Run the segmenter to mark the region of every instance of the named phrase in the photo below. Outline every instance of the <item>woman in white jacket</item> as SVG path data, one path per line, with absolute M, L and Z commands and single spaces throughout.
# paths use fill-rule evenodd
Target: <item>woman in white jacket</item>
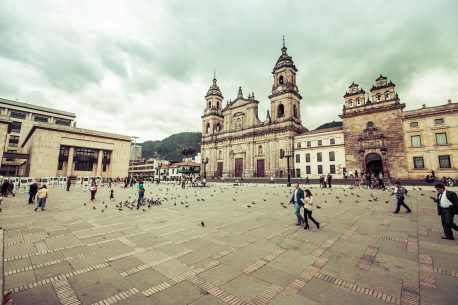
M 320 225 L 312 216 L 312 210 L 314 209 L 313 196 L 310 190 L 307 189 L 303 192 L 305 192 L 305 196 L 303 201 L 304 205 L 304 216 L 305 224 L 304 229 L 309 229 L 308 218 L 317 226 L 318 230 L 320 226 Z

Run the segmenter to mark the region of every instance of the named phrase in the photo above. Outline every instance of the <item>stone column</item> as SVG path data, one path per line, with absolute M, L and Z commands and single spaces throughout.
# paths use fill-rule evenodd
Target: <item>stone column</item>
M 102 168 L 103 152 L 103 150 L 99 150 L 98 153 L 97 168 L 96 172 L 96 176 L 101 176 Z
M 74 151 L 74 147 L 69 147 L 69 152 L 68 156 L 67 165 L 66 175 L 67 177 L 72 175 L 73 171 L 73 165 Z

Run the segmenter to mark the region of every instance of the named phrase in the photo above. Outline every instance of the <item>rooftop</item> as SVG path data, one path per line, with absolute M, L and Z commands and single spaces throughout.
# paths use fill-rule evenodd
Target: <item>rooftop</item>
M 0 103 L 6 104 L 11 106 L 27 108 L 27 109 L 40 111 L 52 113 L 60 115 L 67 116 L 74 118 L 76 117 L 75 113 L 63 111 L 45 107 L 35 105 L 27 103 L 20 102 L 2 98 L 0 98 Z

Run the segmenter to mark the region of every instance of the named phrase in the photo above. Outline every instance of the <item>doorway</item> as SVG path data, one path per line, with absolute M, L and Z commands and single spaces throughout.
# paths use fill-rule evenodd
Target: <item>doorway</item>
M 258 159 L 257 162 L 257 169 L 256 171 L 257 177 L 265 177 L 265 166 L 264 159 Z
M 366 168 L 366 172 L 371 172 L 377 175 L 381 172 L 383 173 L 383 165 L 382 158 L 379 154 L 375 153 L 371 153 L 366 156 L 365 160 Z
M 235 159 L 235 177 L 242 177 L 243 175 L 243 158 L 239 158 Z

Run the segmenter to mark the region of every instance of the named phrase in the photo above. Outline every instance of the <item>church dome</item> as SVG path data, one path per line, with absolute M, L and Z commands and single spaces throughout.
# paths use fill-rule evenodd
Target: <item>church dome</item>
M 217 84 L 217 81 L 215 77 L 213 80 L 213 84 L 210 86 L 208 91 L 205 97 L 214 96 L 219 96 L 222 100 L 223 98 L 222 94 Z
M 283 41 L 283 46 L 281 50 L 282 52 L 275 65 L 273 70 L 275 71 L 282 68 L 287 67 L 293 68 L 295 72 L 296 71 L 297 73 L 297 68 L 296 68 L 292 59 L 292 57 L 287 54 L 287 49 Z

